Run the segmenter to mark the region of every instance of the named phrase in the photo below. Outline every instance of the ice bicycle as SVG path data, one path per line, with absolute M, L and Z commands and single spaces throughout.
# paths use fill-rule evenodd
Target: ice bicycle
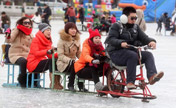
M 137 89 L 128 90 L 130 89 L 125 88 L 126 84 L 126 66 L 118 66 L 113 63 L 110 58 L 109 54 L 105 51 L 106 53 L 107 58 L 105 62 L 109 64 L 110 66 L 110 67 L 107 71 L 107 76 L 106 74 L 107 80 L 107 85 L 109 90 L 107 91 L 97 91 L 100 96 L 101 96 L 102 93 L 107 94 L 105 95 L 109 94 L 113 97 L 115 98 L 124 97 L 133 98 L 142 99 L 142 102 L 150 102 L 147 100 L 152 99 L 156 99 L 156 96 L 152 95 L 152 94 L 147 86 L 149 83 L 150 82 L 146 82 L 144 77 L 143 74 L 143 68 L 144 64 L 141 63 L 142 55 L 141 56 L 141 51 L 144 50 L 151 49 L 150 47 L 146 45 L 147 46 L 142 46 L 138 47 L 131 45 L 129 45 L 129 47 L 137 49 L 138 53 L 139 66 L 140 72 L 140 73 L 136 75 L 136 81 L 140 82 L 137 84 L 135 84 L 136 88 Z M 103 85 L 104 83 L 104 78 L 105 76 L 103 71 L 103 73 Z M 139 92 L 140 89 L 143 92 Z

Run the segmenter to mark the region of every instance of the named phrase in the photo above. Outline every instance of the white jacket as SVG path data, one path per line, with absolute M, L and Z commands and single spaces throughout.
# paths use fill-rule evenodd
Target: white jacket
M 176 12 L 172 17 L 172 24 L 173 22 L 176 26 Z
M 42 20 L 40 15 L 36 16 L 35 14 L 32 19 L 30 19 L 36 23 L 41 23 Z

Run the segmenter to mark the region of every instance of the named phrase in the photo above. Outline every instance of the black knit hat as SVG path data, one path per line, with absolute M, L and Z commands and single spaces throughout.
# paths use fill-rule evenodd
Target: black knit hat
M 44 23 L 41 23 L 41 25 L 40 23 L 38 27 L 41 32 L 43 32 L 47 29 L 51 29 L 51 28 L 48 24 Z

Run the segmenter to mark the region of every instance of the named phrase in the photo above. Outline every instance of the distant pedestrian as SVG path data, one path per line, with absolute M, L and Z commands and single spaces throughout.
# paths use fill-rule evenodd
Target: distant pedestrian
M 80 19 L 82 25 L 85 23 L 84 22 L 85 17 L 84 14 L 84 8 L 82 7 L 81 6 L 78 12 L 79 16 L 79 20 Z M 83 26 L 82 26 L 82 30 L 83 30 Z
M 171 32 L 170 35 L 173 36 L 175 35 L 176 29 L 176 13 L 174 13 L 171 20 L 172 22 L 173 27 Z
M 44 18 L 43 23 L 46 23 L 51 26 L 49 23 L 49 18 L 52 14 L 50 7 L 46 4 L 44 4 L 44 8 L 45 8 L 43 13 L 42 16 Z
M 38 24 L 42 23 L 41 22 L 41 17 L 39 13 L 37 11 L 34 16 L 33 16 L 31 20 L 35 23 Z
M 168 13 L 166 11 L 159 19 L 157 22 L 158 26 L 156 30 L 156 35 L 158 35 L 158 31 L 159 31 L 159 35 L 163 35 L 161 33 L 162 26 L 162 22 L 163 22 L 165 26 L 166 20 L 168 17 Z
M 66 8 L 63 8 L 64 14 L 64 23 L 66 24 L 68 22 L 69 18 L 67 14 L 66 14 L 69 7 L 69 6 L 68 4 Z
M 2 16 L 1 15 L 2 24 L 2 28 L 4 29 L 4 33 L 9 27 L 10 29 L 10 18 L 7 14 L 6 16 L 6 12 L 3 11 L 1 14 Z
M 67 11 L 66 16 L 67 14 L 69 18 L 69 22 L 72 22 L 76 24 L 76 17 L 75 10 L 72 5 Z
M 25 17 L 25 6 L 23 5 L 21 9 L 22 15 L 22 17 Z
M 112 24 L 116 22 L 116 17 L 113 13 L 110 19 L 111 19 L 111 22 Z
M 146 30 L 146 23 L 144 19 L 144 15 L 143 10 L 139 9 L 137 9 L 136 12 L 138 18 L 137 18 L 136 22 L 137 26 L 138 24 L 139 26 L 141 29 L 141 30 L 145 32 Z

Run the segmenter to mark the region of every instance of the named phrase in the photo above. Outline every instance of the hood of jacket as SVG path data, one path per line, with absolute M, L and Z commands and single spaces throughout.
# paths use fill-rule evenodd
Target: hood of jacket
M 144 15 L 143 10 L 139 9 L 137 9 L 136 12 L 137 16 L 139 19 L 144 18 Z
M 60 40 L 61 39 L 65 41 L 72 41 L 72 39 L 73 39 L 71 35 L 67 33 L 63 30 L 62 30 L 59 32 L 60 36 Z M 77 41 L 80 40 L 80 34 L 78 33 L 76 33 L 75 41 L 76 39 Z

